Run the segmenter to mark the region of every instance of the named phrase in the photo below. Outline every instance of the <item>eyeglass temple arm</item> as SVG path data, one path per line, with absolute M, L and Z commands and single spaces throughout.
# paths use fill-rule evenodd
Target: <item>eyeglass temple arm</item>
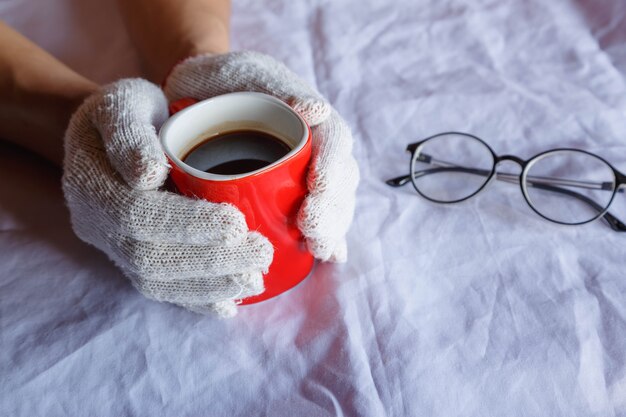
M 569 190 L 551 185 L 553 183 L 590 189 L 600 189 L 609 190 L 614 185 L 611 183 L 595 183 L 583 181 L 566 180 L 557 178 L 533 176 L 528 176 L 527 179 L 533 187 L 568 195 L 578 199 L 586 203 L 601 213 L 605 209 L 589 198 L 579 193 Z M 424 154 L 417 157 L 425 162 L 443 166 L 426 170 L 418 171 L 419 176 L 427 175 L 439 172 L 454 171 L 480 175 L 485 176 L 489 175 L 492 171 L 456 166 L 444 161 L 440 161 Z M 603 217 L 614 231 L 626 231 L 626 225 L 610 213 L 606 212 Z M 411 174 L 394 178 L 386 181 L 387 184 L 394 187 L 400 187 L 411 181 Z M 519 177 L 513 174 L 500 173 L 496 173 L 496 179 L 511 183 L 517 183 Z M 617 192 L 622 192 L 622 189 L 618 189 Z
M 613 182 L 604 182 L 600 183 L 596 182 L 572 180 L 558 178 L 554 177 L 534 176 L 528 176 L 527 178 L 532 184 L 541 183 L 551 185 L 555 184 L 590 189 L 612 190 L 613 186 Z M 481 175 L 489 175 L 491 171 L 471 168 L 460 167 L 445 161 L 435 159 L 426 154 L 418 155 L 418 160 L 437 166 L 453 168 L 463 168 L 466 172 Z M 402 186 L 410 182 L 411 174 L 400 176 L 386 181 L 387 184 L 394 187 Z M 517 183 L 519 178 L 516 174 L 496 173 L 496 179 L 504 181 Z M 617 192 L 622 193 L 624 189 L 618 189 Z
M 567 189 L 554 186 L 550 183 L 588 189 L 604 190 L 609 191 L 613 189 L 613 182 L 601 182 L 603 183 L 561 179 L 552 177 L 530 176 L 525 177 L 532 187 L 536 188 L 568 195 L 578 199 L 586 203 L 599 212 L 605 211 L 604 208 L 588 197 L 582 194 Z M 606 212 L 603 217 L 614 231 L 626 231 L 626 225 L 609 212 Z M 514 174 L 501 173 L 497 173 L 495 177 L 499 180 L 517 184 L 519 180 L 518 176 Z M 621 188 L 616 191 L 619 193 L 625 191 Z
M 547 184 L 537 183 L 531 183 L 533 187 L 549 191 L 552 191 L 571 196 L 580 200 L 586 203 L 595 209 L 599 212 L 603 212 L 604 208 L 588 197 L 577 192 L 553 186 Z M 626 225 L 610 213 L 606 212 L 603 217 L 607 222 L 612 229 L 619 232 L 626 232 Z
M 400 187 L 405 185 L 409 183 L 411 179 L 411 175 L 405 175 L 394 178 L 385 181 L 389 186 L 396 187 Z

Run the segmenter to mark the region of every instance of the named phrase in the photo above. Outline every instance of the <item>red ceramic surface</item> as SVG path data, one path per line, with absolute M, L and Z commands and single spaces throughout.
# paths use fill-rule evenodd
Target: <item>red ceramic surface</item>
M 192 175 L 180 166 L 181 162 L 168 157 L 172 168 L 170 175 L 179 192 L 190 197 L 200 197 L 209 201 L 229 203 L 239 208 L 245 215 L 248 227 L 261 233 L 268 238 L 274 247 L 274 258 L 268 272 L 264 277 L 265 290 L 262 294 L 241 300 L 241 304 L 249 304 L 259 302 L 275 296 L 290 289 L 306 278 L 313 266 L 314 260 L 311 254 L 307 251 L 303 237 L 297 227 L 296 220 L 297 214 L 307 192 L 306 183 L 306 176 L 311 156 L 311 131 L 306 125 L 306 131 L 300 141 L 305 141 L 304 146 L 276 164 L 250 174 L 233 179 L 214 181 Z

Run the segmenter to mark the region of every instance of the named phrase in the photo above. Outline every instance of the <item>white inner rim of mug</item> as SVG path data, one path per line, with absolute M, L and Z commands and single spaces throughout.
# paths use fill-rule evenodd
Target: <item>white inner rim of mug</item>
M 282 101 L 267 94 L 251 92 L 237 92 L 214 97 L 197 103 L 178 112 L 163 125 L 159 133 L 160 140 L 165 153 L 173 162 L 188 174 L 198 178 L 216 181 L 224 181 L 247 177 L 269 170 L 299 152 L 305 145 L 308 138 L 308 128 L 301 116 Z M 192 167 L 181 160 L 195 147 L 210 137 L 220 133 L 244 129 L 259 130 L 282 139 L 291 149 L 285 156 L 258 170 L 234 175 L 222 175 L 205 172 Z

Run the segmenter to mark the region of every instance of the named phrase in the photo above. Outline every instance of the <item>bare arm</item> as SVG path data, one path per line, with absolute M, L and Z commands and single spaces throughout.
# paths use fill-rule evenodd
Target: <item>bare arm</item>
M 97 88 L 96 84 L 79 75 L 49 54 L 0 21 L 0 138 L 8 140 L 33 151 L 59 165 L 62 161 L 64 132 L 72 113 L 82 100 Z
M 169 71 L 178 61 L 187 57 L 203 53 L 223 53 L 229 51 L 229 40 L 230 0 L 118 0 L 118 4 L 130 35 L 142 61 L 144 72 L 151 81 L 161 83 Z
M 0 21 L 0 138 L 8 140 L 31 150 L 60 165 L 63 154 L 63 135 L 72 113 L 83 100 L 98 88 L 96 84 L 78 74 Z M 160 84 L 171 68 L 181 59 L 202 53 L 223 53 L 229 50 L 230 0 L 117 0 L 133 42 L 142 60 L 147 76 Z

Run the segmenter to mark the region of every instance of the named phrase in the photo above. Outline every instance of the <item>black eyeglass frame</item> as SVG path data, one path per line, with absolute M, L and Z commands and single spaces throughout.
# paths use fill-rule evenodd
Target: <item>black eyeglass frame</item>
M 405 185 L 409 180 L 418 194 L 425 199 L 438 204 L 453 204 L 465 201 L 475 196 L 488 186 L 496 175 L 498 163 L 505 161 L 511 161 L 517 163 L 522 169 L 518 177 L 518 182 L 525 200 L 532 210 L 541 217 L 551 222 L 571 226 L 586 224 L 594 221 L 601 217 L 605 219 L 611 228 L 616 231 L 626 231 L 626 225 L 610 213 L 608 211 L 617 193 L 623 191 L 622 187 L 626 186 L 626 175 L 617 170 L 614 166 L 603 158 L 591 152 L 573 148 L 556 148 L 545 151 L 525 160 L 514 155 L 507 154 L 499 156 L 494 151 L 485 141 L 474 135 L 462 132 L 451 131 L 433 135 L 414 143 L 409 144 L 406 149 L 411 154 L 409 175 L 402 176 L 388 180 L 387 184 L 396 187 Z M 562 151 L 582 153 L 598 159 L 604 163 L 612 170 L 614 177 L 614 182 L 602 183 L 602 189 L 607 189 L 605 185 L 614 186 L 612 195 L 607 205 L 603 208 L 592 200 L 585 196 L 568 190 L 546 185 L 540 187 L 568 194 L 581 199 L 595 208 L 599 211 L 597 215 L 588 220 L 575 223 L 568 223 L 549 218 L 534 207 L 525 186 L 527 175 L 534 162 L 549 154 Z M 415 183 L 414 172 L 414 165 L 416 161 L 430 163 L 430 155 L 416 155 L 427 141 L 446 135 L 461 135 L 479 141 L 489 150 L 493 159 L 493 165 L 486 180 L 475 192 L 463 198 L 451 201 L 445 201 L 434 199 L 422 193 Z

